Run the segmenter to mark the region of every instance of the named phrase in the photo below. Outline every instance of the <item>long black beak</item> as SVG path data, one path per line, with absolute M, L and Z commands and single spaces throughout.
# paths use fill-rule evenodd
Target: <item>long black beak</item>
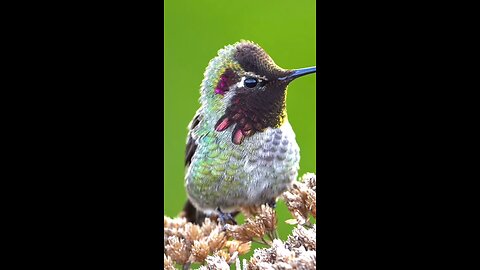
M 310 67 L 293 70 L 294 71 L 290 74 L 288 76 L 279 78 L 278 80 L 286 80 L 290 81 L 302 76 L 316 72 L 316 66 L 312 67 Z

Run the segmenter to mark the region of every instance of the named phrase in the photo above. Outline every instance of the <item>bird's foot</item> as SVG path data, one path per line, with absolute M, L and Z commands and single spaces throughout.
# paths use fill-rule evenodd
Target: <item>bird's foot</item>
M 237 223 L 233 217 L 230 213 L 225 213 L 220 210 L 220 208 L 217 208 L 217 212 L 219 213 L 218 220 L 219 224 L 220 224 L 225 227 L 225 226 L 227 223 L 231 223 L 233 225 L 237 225 Z
M 272 209 L 276 209 L 276 201 L 277 200 L 273 199 L 271 200 L 267 203 Z

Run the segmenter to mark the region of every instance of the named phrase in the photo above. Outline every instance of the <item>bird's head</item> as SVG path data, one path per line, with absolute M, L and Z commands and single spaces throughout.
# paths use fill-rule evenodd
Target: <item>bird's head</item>
M 212 119 L 213 128 L 218 132 L 223 132 L 233 125 L 231 141 L 236 144 L 241 144 L 245 137 L 251 136 L 257 132 L 261 132 L 269 127 L 275 128 L 281 126 L 286 118 L 286 90 L 289 83 L 295 79 L 304 75 L 316 72 L 316 67 L 291 70 L 284 69 L 276 65 L 270 56 L 257 44 L 247 41 L 243 41 L 227 46 L 219 50 L 217 56 L 211 60 L 204 74 L 204 79 L 202 83 L 200 100 L 203 113 L 208 119 Z

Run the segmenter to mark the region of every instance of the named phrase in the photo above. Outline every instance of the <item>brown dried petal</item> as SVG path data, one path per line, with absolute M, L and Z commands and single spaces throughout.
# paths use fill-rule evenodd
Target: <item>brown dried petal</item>
M 219 225 L 214 222 L 212 222 L 212 220 L 208 218 L 206 218 L 203 223 L 201 227 L 202 232 L 204 236 L 209 236 L 215 228 L 220 228 Z
M 270 207 L 266 205 L 262 205 L 261 208 L 262 211 L 259 217 L 259 218 L 262 222 L 266 230 L 266 231 L 270 232 L 276 230 L 277 218 L 275 211 Z
M 284 192 L 282 196 L 291 214 L 297 219 L 298 223 L 303 225 L 308 221 L 310 212 L 316 219 L 316 193 L 314 187 L 301 182 L 294 182 L 291 187 L 288 191 Z M 306 178 L 310 180 L 310 185 L 314 185 L 314 178 Z
M 251 248 L 251 242 L 249 241 L 250 242 L 245 242 L 240 244 L 237 249 L 237 252 L 241 255 L 243 255 L 249 252 Z
M 283 198 L 285 202 L 290 213 L 297 219 L 299 224 L 305 224 L 308 219 L 308 209 L 307 209 L 304 201 L 299 193 L 298 189 L 294 189 L 286 192 L 283 194 Z
M 235 253 L 233 252 L 237 252 L 241 255 L 248 253 L 251 247 L 251 243 L 250 241 L 246 242 L 241 242 L 236 240 L 232 240 L 227 242 L 226 247 L 228 248 L 228 252 L 231 254 Z
M 237 250 L 238 247 L 240 243 L 241 242 L 234 240 L 230 241 L 227 241 L 226 246 L 228 249 L 228 251 L 230 254 Z
M 191 255 L 189 259 L 190 262 L 196 262 L 203 263 L 208 255 L 209 255 L 210 250 L 208 244 L 205 240 L 202 240 L 198 241 L 194 241 L 194 243 L 192 247 Z
M 185 246 L 185 241 L 186 240 L 173 236 L 167 238 L 167 244 L 165 248 L 165 254 L 170 257 L 171 257 L 174 262 L 184 265 L 188 260 L 190 256 L 190 251 L 186 244 Z
M 246 241 L 250 241 L 254 238 L 260 238 L 264 236 L 266 232 L 264 224 L 260 221 L 259 220 L 255 220 L 247 219 L 246 223 L 239 226 L 240 225 L 228 225 L 227 224 L 226 229 L 233 238 L 240 241 L 244 242 Z
M 210 235 L 208 236 L 207 241 L 208 244 L 211 252 L 222 249 L 225 246 L 228 239 L 228 238 L 225 232 L 221 231 L 220 233 L 220 229 L 219 227 L 215 229 L 214 229 Z
M 164 253 L 164 270 L 175 270 L 174 264 L 171 258 Z
M 188 241 L 194 242 L 195 240 L 199 240 L 203 235 L 202 231 L 200 227 L 200 226 L 191 223 L 187 223 L 185 226 L 185 239 L 190 240 Z

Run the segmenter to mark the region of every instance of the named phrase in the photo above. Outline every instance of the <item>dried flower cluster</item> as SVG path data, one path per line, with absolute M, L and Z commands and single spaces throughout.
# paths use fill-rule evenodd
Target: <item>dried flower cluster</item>
M 236 270 L 247 270 L 278 269 L 305 270 L 316 269 L 316 227 L 315 223 L 312 227 L 307 229 L 300 225 L 295 228 L 285 243 L 278 239 L 274 239 L 270 248 L 256 249 L 250 261 L 244 259 L 242 265 L 237 257 L 236 262 Z M 230 269 L 227 262 L 223 258 L 216 256 L 209 256 L 206 261 L 208 265 L 198 268 L 203 270 L 210 269 Z
M 203 263 L 209 260 L 213 262 L 211 258 L 207 260 L 208 255 L 213 255 L 221 258 L 230 264 L 234 263 L 237 257 L 246 253 L 250 250 L 250 242 L 234 240 L 228 241 L 227 233 L 221 228 L 223 227 L 207 218 L 201 226 L 187 222 L 185 218 L 176 218 L 172 219 L 164 216 L 164 239 L 165 243 L 164 256 L 164 261 L 165 269 L 174 269 L 174 263 L 182 265 L 186 268 L 193 262 Z
M 277 218 L 274 209 L 266 205 L 250 208 L 245 208 L 241 210 L 247 219 L 243 225 L 228 225 L 222 226 L 207 218 L 201 226 L 186 222 L 185 218 L 172 218 L 164 217 L 164 239 L 165 243 L 164 256 L 164 269 L 170 270 L 175 269 L 175 265 L 182 265 L 184 269 L 188 269 L 192 263 L 202 263 L 199 269 L 205 270 L 210 269 L 230 269 L 230 265 L 235 264 L 237 270 L 272 269 L 316 269 L 316 225 L 309 222 L 310 215 L 316 218 L 316 175 L 308 172 L 286 192 L 282 196 L 289 210 L 296 219 L 286 223 L 297 224 L 285 242 L 279 240 L 276 232 Z M 244 259 L 242 265 L 238 256 L 248 253 L 251 247 L 251 241 L 267 244 L 269 248 L 256 249 L 249 261 Z M 264 239 L 265 235 L 270 239 Z
M 272 240 L 277 238 L 276 228 L 277 222 L 277 217 L 274 210 L 267 205 L 263 205 L 259 208 L 258 215 L 249 217 L 245 222 L 245 224 L 239 225 L 231 225 L 227 224 L 226 227 L 227 232 L 235 239 L 242 241 L 256 241 L 260 240 L 263 244 L 271 245 L 264 238 L 265 234 Z
M 314 224 L 311 228 L 307 229 L 302 226 L 298 225 L 293 231 L 286 242 L 282 242 L 280 239 L 274 239 L 272 247 L 265 249 L 256 249 L 251 259 L 248 264 L 248 268 L 244 263 L 244 269 L 252 270 L 263 269 L 316 269 L 316 225 Z
M 311 173 L 306 173 L 300 180 L 299 182 L 293 182 L 292 188 L 282 194 L 282 197 L 286 204 L 289 210 L 295 218 L 296 220 L 292 221 L 290 220 L 286 223 L 295 224 L 306 225 L 310 226 L 309 217 L 309 213 L 316 219 L 316 178 L 315 174 Z

